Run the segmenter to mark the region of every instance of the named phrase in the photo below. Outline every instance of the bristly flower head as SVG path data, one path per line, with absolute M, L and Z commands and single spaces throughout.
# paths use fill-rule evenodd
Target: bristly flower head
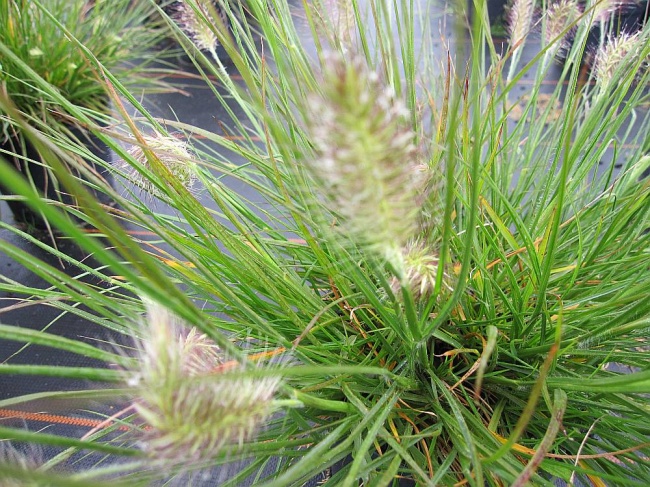
M 194 158 L 185 142 L 177 138 L 156 132 L 152 136 L 145 135 L 143 138 L 147 149 L 151 151 L 168 171 L 168 175 L 176 180 L 187 189 L 191 191 L 197 179 L 196 172 L 197 166 Z M 141 174 L 133 167 L 124 162 L 120 166 L 131 182 L 148 193 L 164 199 L 164 195 L 153 182 Z M 150 166 L 144 146 L 138 145 L 133 145 L 128 152 L 138 163 L 145 167 Z
M 403 103 L 397 99 L 393 90 L 382 83 L 376 73 L 370 71 L 364 59 L 357 57 L 347 60 L 337 54 L 328 54 L 324 59 L 323 92 L 311 97 L 306 112 L 307 131 L 315 151 L 315 157 L 306 157 L 305 163 L 316 180 L 318 188 L 326 198 L 328 206 L 339 219 L 339 229 L 361 243 L 391 260 L 416 229 L 418 212 L 417 197 L 423 185 L 423 176 L 418 159 L 419 153 L 415 144 L 416 137 L 410 122 L 409 112 Z
M 509 12 L 508 26 L 508 30 L 510 37 L 510 45 L 516 50 L 528 34 L 530 29 L 534 11 L 534 0 L 514 0 Z
M 582 13 L 582 9 L 579 3 L 575 0 L 559 0 L 549 6 L 546 12 L 546 22 L 544 32 L 544 39 L 546 43 L 550 43 L 560 36 L 567 28 L 568 30 L 562 40 L 558 42 L 558 48 L 562 49 L 566 49 L 571 46 L 567 45 L 566 39 L 571 37 L 576 28 L 576 24 Z
M 273 411 L 273 399 L 280 382 L 276 377 L 264 378 L 236 377 L 242 367 L 228 368 L 226 374 L 220 368 L 226 361 L 220 349 L 210 338 L 194 329 L 189 330 L 181 319 L 159 304 L 147 303 L 146 329 L 138 346 L 138 369 L 127 373 L 127 381 L 135 390 L 135 409 L 150 429 L 145 433 L 144 448 L 152 457 L 174 465 L 193 463 L 212 458 L 227 447 L 240 446 L 251 437 Z
M 409 242 L 403 249 L 404 274 L 401 279 L 393 278 L 391 285 L 393 292 L 398 296 L 400 287 L 404 286 L 409 288 L 415 300 L 425 299 L 429 298 L 434 292 L 439 266 L 439 259 L 435 249 L 423 241 L 417 241 Z M 446 289 L 450 289 L 448 278 L 445 273 L 443 280 L 443 284 Z
M 215 16 L 221 16 L 221 21 L 225 20 L 223 11 L 217 8 L 212 0 L 179 0 L 174 4 L 175 12 L 172 17 L 186 34 L 198 49 L 213 52 L 216 48 L 218 44 L 218 40 L 213 29 L 218 26 Z
M 632 65 L 637 63 L 645 45 L 646 39 L 640 31 L 634 34 L 624 32 L 616 37 L 610 37 L 598 50 L 595 55 L 594 68 L 597 83 L 601 88 L 605 88 L 611 84 L 614 80 L 614 76 L 624 61 Z M 648 59 L 644 59 L 641 68 L 643 70 L 648 70 Z
M 590 21 L 597 22 L 605 22 L 609 20 L 612 13 L 614 13 L 619 10 L 623 6 L 633 2 L 636 0 L 587 0 L 585 3 L 585 10 L 591 12 L 585 20 L 588 22 Z

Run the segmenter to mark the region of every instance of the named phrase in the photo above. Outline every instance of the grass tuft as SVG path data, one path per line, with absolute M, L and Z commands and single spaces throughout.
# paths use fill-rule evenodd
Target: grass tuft
M 133 428 L 113 442 L 105 436 L 77 442 L 45 434 L 1 430 L 0 435 L 133 457 L 124 468 L 103 469 L 101 464 L 78 475 L 83 479 L 117 478 L 147 482 L 207 471 L 242 459 L 242 467 L 220 485 L 240 485 L 247 479 L 264 486 L 300 485 L 341 464 L 325 485 L 395 485 L 398 479 L 410 479 L 417 485 L 553 485 L 553 478 L 596 485 L 644 485 L 650 477 L 647 396 L 650 391 L 647 333 L 650 320 L 650 182 L 640 177 L 648 168 L 648 83 L 649 27 L 637 34 L 634 51 L 608 71 L 609 81 L 579 67 L 589 26 L 580 21 L 558 28 L 529 59 L 531 13 L 523 2 L 511 43 L 500 57 L 490 35 L 485 5 L 478 1 L 468 34 L 462 21 L 444 16 L 430 1 L 353 1 L 354 29 L 341 29 L 308 1 L 298 8 L 282 0 L 249 0 L 242 5 L 223 4 L 231 32 L 209 25 L 240 76 L 232 77 L 198 50 L 187 48 L 208 89 L 230 117 L 218 132 L 167 119 L 163 124 L 193 140 L 194 172 L 205 191 L 200 196 L 183 185 L 143 133 L 164 133 L 162 125 L 109 70 L 102 73 L 119 112 L 117 125 L 99 133 L 124 161 L 163 195 L 169 208 L 160 209 L 100 183 L 121 205 L 107 216 L 87 197 L 80 181 L 60 179 L 87 204 L 76 210 L 108 240 L 83 232 L 8 171 L 7 183 L 100 263 L 67 256 L 68 278 L 51 264 L 35 260 L 3 239 L 0 249 L 47 280 L 50 287 L 42 291 L 2 278 L 0 285 L 28 300 L 39 300 L 128 335 L 143 337 L 137 379 L 148 387 L 133 390 L 130 404 L 141 414 L 119 420 Z M 150 458 L 129 447 L 143 418 L 156 452 L 173 452 L 174 468 L 163 473 Z M 455 51 L 442 56 L 425 37 L 436 15 L 453 25 Z M 48 375 L 116 380 L 114 371 L 51 367 Z M 43 150 L 72 161 L 57 138 L 26 129 Z M 553 67 L 554 53 L 570 29 L 576 40 L 562 69 Z M 115 140 L 135 138 L 150 167 Z M 38 342 L 68 350 L 75 345 L 43 333 Z M 110 360 L 114 355 L 79 344 L 79 353 Z M 255 195 L 249 198 L 225 184 L 224 174 Z M 42 373 L 44 369 L 13 364 L 7 372 Z M 80 279 L 87 273 L 111 285 L 101 289 Z M 124 224 L 154 237 L 141 248 L 140 233 L 125 231 Z M 15 340 L 29 341 L 29 337 L 9 328 Z M 130 102 L 138 116 L 129 115 L 122 100 Z M 59 256 L 53 245 L 41 248 Z

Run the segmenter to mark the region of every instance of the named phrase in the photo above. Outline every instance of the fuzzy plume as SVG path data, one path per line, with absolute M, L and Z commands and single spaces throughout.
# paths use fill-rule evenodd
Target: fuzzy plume
M 144 435 L 144 448 L 152 457 L 174 465 L 193 463 L 213 458 L 227 447 L 240 446 L 252 436 L 273 411 L 272 401 L 279 384 L 279 378 L 258 378 L 236 377 L 239 366 L 225 374 L 219 370 L 226 360 L 221 350 L 210 338 L 194 329 L 189 330 L 179 318 L 159 304 L 148 304 L 144 335 L 138 346 L 138 368 L 127 374 L 128 382 L 135 390 L 135 409 L 150 428 Z
M 609 38 L 607 42 L 599 48 L 595 55 L 594 70 L 597 84 L 602 88 L 606 88 L 614 81 L 616 72 L 621 68 L 624 62 L 631 66 L 637 63 L 647 40 L 640 31 L 634 34 L 623 32 L 620 36 Z M 644 59 L 641 66 L 641 70 L 644 71 L 648 69 L 649 59 Z
M 310 98 L 306 113 L 307 131 L 315 151 L 314 157 L 307 157 L 305 161 L 327 203 L 339 219 L 339 229 L 367 247 L 379 252 L 391 260 L 417 228 L 418 205 L 417 198 L 426 181 L 418 161 L 419 153 L 415 145 L 416 137 L 410 123 L 409 110 L 396 98 L 392 89 L 382 84 L 376 73 L 370 71 L 362 58 L 354 57 L 347 62 L 340 55 L 329 54 L 325 59 L 323 92 Z
M 426 299 L 432 295 L 435 288 L 439 265 L 439 260 L 436 251 L 421 241 L 413 241 L 406 245 L 403 250 L 404 273 L 401 279 L 393 278 L 391 285 L 393 292 L 398 296 L 401 285 L 409 288 L 415 300 Z
M 591 14 L 587 16 L 587 21 L 591 20 L 594 22 L 606 22 L 610 17 L 614 13 L 622 6 L 630 2 L 626 0 L 587 0 L 585 7 L 586 9 L 590 9 Z
M 223 11 L 214 5 L 213 0 L 177 0 L 173 5 L 175 11 L 171 16 L 199 50 L 214 52 L 218 44 L 217 36 L 215 35 L 214 28 L 218 28 L 218 24 L 215 18 L 220 17 L 222 22 L 225 20 Z
M 558 48 L 563 49 L 568 49 L 566 38 L 567 39 L 574 35 L 576 24 L 582 13 L 582 9 L 576 0 L 560 0 L 549 6 L 546 12 L 546 22 L 544 32 L 544 39 L 546 43 L 550 43 L 560 36 L 566 29 L 567 31 L 559 44 Z
M 128 152 L 139 164 L 148 168 L 150 164 L 144 149 L 149 149 L 168 171 L 167 175 L 178 181 L 188 190 L 192 190 L 197 178 L 196 173 L 197 165 L 194 157 L 189 150 L 187 144 L 182 140 L 156 132 L 150 136 L 143 136 L 145 145 L 133 145 Z M 158 197 L 164 198 L 163 192 L 147 178 L 138 172 L 136 168 L 124 162 L 120 167 L 125 173 L 131 182 L 148 193 Z
M 519 48 L 521 44 L 528 34 L 530 29 L 534 11 L 534 0 L 515 0 L 512 5 L 509 12 L 508 26 L 508 30 L 510 37 L 510 44 L 515 50 Z

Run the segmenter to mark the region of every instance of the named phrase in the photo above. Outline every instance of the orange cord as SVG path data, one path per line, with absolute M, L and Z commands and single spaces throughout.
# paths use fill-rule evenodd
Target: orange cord
M 33 413 L 24 411 L 0 408 L 0 418 L 15 419 L 20 419 L 28 421 L 35 421 L 74 426 L 93 428 L 112 425 L 110 424 L 112 423 L 106 424 L 106 420 L 99 420 L 83 418 L 78 418 L 60 415 L 54 415 L 46 413 Z M 127 431 L 132 429 L 125 425 L 118 425 L 117 428 L 122 431 Z

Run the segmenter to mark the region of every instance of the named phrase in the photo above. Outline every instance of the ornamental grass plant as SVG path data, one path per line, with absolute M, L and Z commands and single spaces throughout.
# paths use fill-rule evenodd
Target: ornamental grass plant
M 650 477 L 648 328 L 650 323 L 650 181 L 642 176 L 650 164 L 648 93 L 649 28 L 625 41 L 625 53 L 602 53 L 606 68 L 580 69 L 589 28 L 588 8 L 572 23 L 548 29 L 545 11 L 524 0 L 511 29 L 517 40 L 502 50 L 491 38 L 485 3 L 476 1 L 469 23 L 457 13 L 447 18 L 450 53 L 434 50 L 436 4 L 428 1 L 306 1 L 299 6 L 280 0 L 221 3 L 227 23 L 206 24 L 230 59 L 217 65 L 196 49 L 188 49 L 212 94 L 232 116 L 219 132 L 153 116 L 111 71 L 97 64 L 117 110 L 110 130 L 94 129 L 124 162 L 110 167 L 123 186 L 101 188 L 119 202 L 119 210 L 98 206 L 80 181 L 56 173 L 83 204 L 72 210 L 100 232 L 86 233 L 3 165 L 3 180 L 98 262 L 94 265 L 57 253 L 56 247 L 39 243 L 66 263 L 67 272 L 37 260 L 7 240 L 0 241 L 1 251 L 51 284 L 46 290 L 20 285 L 4 274 L 0 287 L 20 295 L 21 302 L 48 303 L 66 317 L 77 313 L 126 338 L 130 346 L 98 346 L 16 326 L 0 325 L 3 338 L 47 346 L 104 361 L 107 367 L 48 367 L 43 364 L 2 363 L 1 374 L 43 375 L 115 384 L 100 395 L 128 396 L 122 410 L 82 439 L 0 426 L 0 437 L 12 442 L 54 445 L 62 452 L 34 471 L 11 462 L 0 463 L 0 475 L 27 482 L 47 478 L 56 485 L 144 485 L 164 481 L 189 483 L 188 476 L 223 485 L 299 486 L 338 465 L 324 486 L 391 485 L 410 480 L 414 485 L 553 485 L 558 478 L 572 485 L 645 486 Z M 57 169 L 66 157 L 56 136 L 40 137 L 2 95 L 0 102 Z M 122 460 L 65 473 L 67 456 L 80 449 Z M 556 85 L 546 83 L 559 47 L 570 30 L 574 40 Z M 521 51 L 544 31 L 546 38 L 530 62 Z M 0 408 L 28 406 L 32 396 L 0 400 Z M 256 192 L 254 199 L 228 188 L 224 176 Z M 214 469 L 241 461 L 242 468 L 221 477 Z M 525 76 L 533 80 L 524 98 L 516 88 Z M 209 141 L 178 148 L 177 137 Z M 130 227 L 156 236 L 144 244 Z M 107 285 L 98 287 L 80 280 L 88 274 Z M 27 240 L 31 237 L 4 223 L 3 229 Z M 81 119 L 83 112 L 71 104 L 65 108 Z M 87 397 L 93 388 L 64 395 Z M 180 171 L 173 154 L 189 163 Z M 38 399 L 63 395 L 55 389 Z M 226 153 L 244 159 L 235 165 Z
M 152 57 L 150 50 L 162 37 L 162 30 L 152 20 L 143 25 L 155 12 L 154 6 L 145 2 L 132 2 L 128 0 L 5 0 L 0 7 L 0 90 L 30 126 L 43 133 L 66 134 L 78 144 L 95 145 L 94 158 L 102 154 L 101 143 L 89 137 L 86 128 L 89 123 L 107 123 L 110 113 L 110 102 L 99 66 L 118 74 L 135 93 L 169 89 L 159 82 L 162 64 L 157 72 L 151 66 Z M 57 180 L 23 133 L 17 119 L 5 110 L 0 110 L 0 150 L 30 182 L 52 200 L 71 204 L 70 199 L 60 198 Z M 7 196 L 16 220 L 42 227 L 41 219 L 22 209 L 21 202 L 10 196 L 11 190 L 0 182 L 0 187 Z M 65 108 L 66 103 L 75 107 L 74 113 Z M 143 53 L 148 53 L 148 59 L 142 59 Z
M 145 26 L 141 23 L 155 12 L 145 1 L 136 5 L 126 0 L 112 1 L 64 0 L 6 0 L 0 9 L 0 78 L 4 93 L 29 122 L 41 130 L 66 119 L 58 96 L 81 108 L 97 112 L 107 112 L 109 99 L 96 64 L 100 63 L 105 68 L 120 74 L 123 80 L 130 80 L 132 87 L 145 83 L 146 63 L 139 58 L 161 38 L 161 32 Z M 2 127 L 4 137 L 8 137 L 12 128 L 16 126 L 3 110 Z M 49 93 L 39 81 L 54 88 Z M 149 82 L 156 81 L 151 76 Z

